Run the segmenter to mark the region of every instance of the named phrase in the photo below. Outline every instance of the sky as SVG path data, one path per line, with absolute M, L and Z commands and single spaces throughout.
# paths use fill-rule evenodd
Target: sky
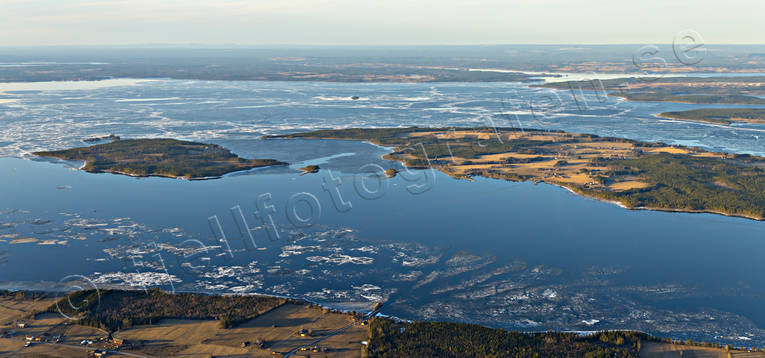
M 214 45 L 410 45 L 469 44 L 566 44 L 671 43 L 680 31 L 694 30 L 704 43 L 765 44 L 765 0 L 416 0 L 120 0 L 0 0 L 0 46 L 83 45 L 207 44 Z

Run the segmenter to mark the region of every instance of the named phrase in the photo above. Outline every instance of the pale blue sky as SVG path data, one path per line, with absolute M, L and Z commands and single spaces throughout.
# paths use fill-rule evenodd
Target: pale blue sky
M 279 44 L 347 45 L 408 44 L 505 44 L 538 43 L 669 43 L 680 30 L 693 29 L 702 35 L 706 43 L 765 44 L 765 0 L 628 0 L 390 0 L 375 1 L 359 0 L 19 0 L 0 0 L 0 45 L 78 45 L 180 44 L 184 43 L 262 45 Z

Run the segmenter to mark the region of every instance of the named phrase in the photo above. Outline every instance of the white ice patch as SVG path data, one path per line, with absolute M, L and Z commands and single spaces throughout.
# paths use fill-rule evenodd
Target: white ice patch
M 133 287 L 142 287 L 157 286 L 165 284 L 176 283 L 182 282 L 183 281 L 174 275 L 161 272 L 131 272 L 127 273 L 119 272 L 115 272 L 98 275 L 93 281 L 96 284 L 110 284 L 125 285 Z
M 368 284 L 364 284 L 361 286 L 351 286 L 355 289 L 365 291 L 372 291 L 379 290 L 382 288 L 381 287 L 371 284 L 370 284 L 366 283 Z
M 122 103 L 127 102 L 127 103 L 134 102 L 150 102 L 165 101 L 178 100 L 181 98 L 177 97 L 169 97 L 165 98 L 141 98 L 123 99 L 119 99 L 114 102 Z

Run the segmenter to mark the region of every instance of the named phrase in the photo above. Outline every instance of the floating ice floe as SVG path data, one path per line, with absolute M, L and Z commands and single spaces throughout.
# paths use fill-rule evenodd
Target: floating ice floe
M 423 273 L 422 271 L 410 271 L 412 272 L 404 273 L 397 273 L 393 275 L 392 279 L 395 281 L 415 281 L 424 274 Z
M 530 319 L 521 319 L 519 325 L 522 327 L 535 327 L 540 325 L 541 323 L 534 321 Z
M 321 248 L 318 246 L 310 246 L 290 245 L 286 245 L 281 248 L 282 251 L 279 256 L 284 258 L 296 255 L 300 255 L 306 252 L 313 252 Z
M 371 284 L 367 283 L 360 286 L 351 286 L 355 289 L 363 291 L 374 291 L 381 290 L 381 287 Z
M 558 294 L 555 290 L 551 289 L 545 289 L 542 294 L 545 298 L 552 299 L 556 298 L 558 295 Z
M 421 257 L 413 257 L 406 254 L 402 252 L 398 252 L 393 258 L 393 262 L 400 262 L 402 266 L 407 267 L 417 267 L 421 266 L 434 264 L 438 262 L 441 258 L 441 256 L 430 256 L 425 258 Z
M 219 266 L 212 268 L 212 270 L 204 273 L 200 276 L 207 278 L 218 279 L 226 277 L 232 278 L 234 277 L 238 278 L 243 276 L 248 275 L 256 274 L 260 272 L 260 268 L 256 267 L 256 262 L 251 262 L 247 267 L 239 266 Z
M 25 237 L 21 238 L 18 238 L 10 241 L 10 244 L 19 244 L 34 243 L 38 241 L 38 239 L 37 238 L 29 237 Z
M 368 253 L 375 254 L 379 251 L 378 250 L 376 247 L 372 246 L 362 246 L 364 247 L 355 248 L 352 250 Z
M 305 259 L 312 262 L 321 263 L 332 263 L 336 264 L 341 265 L 348 263 L 355 264 L 360 264 L 365 265 L 374 263 L 374 259 L 370 257 L 355 257 L 347 255 L 341 254 L 332 254 L 327 257 L 323 256 L 314 256 L 308 257 Z

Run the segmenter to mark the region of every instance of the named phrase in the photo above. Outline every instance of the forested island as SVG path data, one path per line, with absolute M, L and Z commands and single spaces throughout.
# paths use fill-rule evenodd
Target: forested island
M 765 124 L 765 108 L 703 108 L 691 110 L 670 112 L 666 112 L 659 114 L 659 116 L 672 119 L 697 121 L 701 121 L 727 125 L 738 122 L 757 124 Z
M 384 158 L 402 162 L 410 168 L 435 168 L 453 177 L 466 179 L 477 176 L 517 181 L 543 182 L 562 186 L 582 195 L 619 203 L 627 208 L 714 213 L 760 220 L 765 220 L 765 158 L 743 155 L 709 152 L 699 148 L 679 146 L 556 131 L 509 128 L 412 128 L 397 128 L 322 130 L 267 138 L 318 138 L 368 141 L 378 145 L 395 148 Z
M 286 163 L 271 159 L 243 159 L 232 153 L 227 149 L 217 145 L 171 139 L 121 139 L 108 143 L 57 151 L 44 151 L 32 153 L 38 156 L 66 160 L 74 160 L 86 162 L 82 170 L 93 173 L 112 173 L 133 176 L 151 176 L 192 179 L 201 179 L 216 178 L 228 173 L 261 167 L 279 165 L 286 165 Z

